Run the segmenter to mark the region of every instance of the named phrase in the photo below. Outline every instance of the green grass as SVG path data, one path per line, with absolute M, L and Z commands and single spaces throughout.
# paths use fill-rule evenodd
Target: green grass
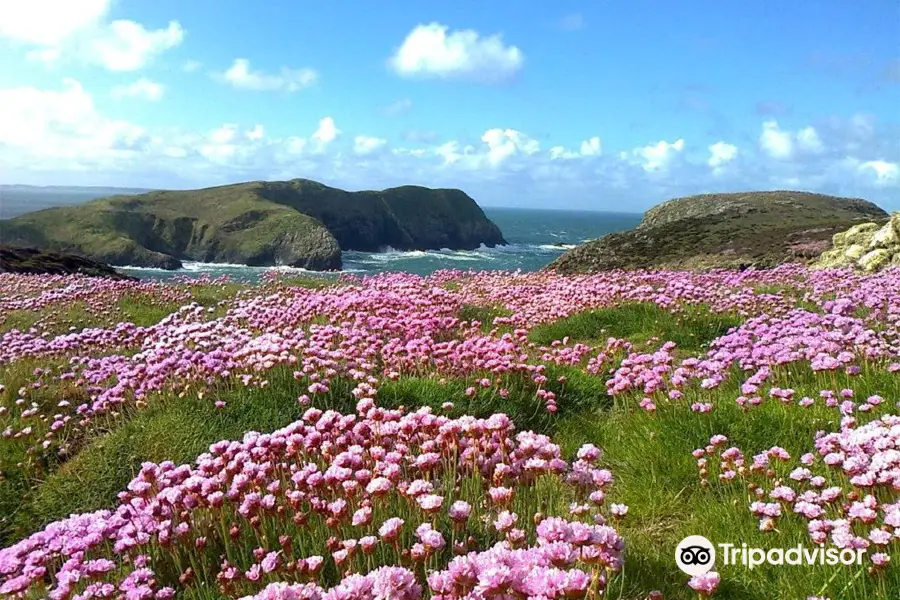
M 741 394 L 736 383 L 711 391 L 694 391 L 677 403 L 659 402 L 655 414 L 636 408 L 635 399 L 610 411 L 569 414 L 558 426 L 555 439 L 569 454 L 587 441 L 599 446 L 616 479 L 608 501 L 626 503 L 631 509 L 618 528 L 627 541 L 626 580 L 627 597 L 636 597 L 653 589 L 663 589 L 666 598 L 692 598 L 684 586 L 687 578 L 674 564 L 675 546 L 688 535 L 702 535 L 716 543 L 728 542 L 764 548 L 813 547 L 802 518 L 781 518 L 778 532 L 760 533 L 757 520 L 749 513 L 747 495 L 739 483 L 723 486 L 715 482 L 707 489 L 700 486 L 693 449 L 705 447 L 713 434 L 727 434 L 730 446 L 738 446 L 750 462 L 753 455 L 779 444 L 795 458 L 812 450 L 817 430 L 835 431 L 839 425 L 836 411 L 820 404 L 808 409 L 769 400 L 745 413 L 733 400 Z M 760 567 L 751 571 L 741 566 L 724 566 L 716 562 L 724 583 L 715 597 L 742 600 L 765 598 L 806 598 L 826 586 L 825 594 L 834 599 L 888 598 L 887 589 L 900 589 L 900 571 L 890 571 L 887 582 L 864 575 L 854 580 L 860 569 L 847 567 L 828 583 L 834 571 L 822 566 Z M 888 398 L 900 396 L 900 376 L 874 371 L 860 377 L 816 375 L 808 370 L 776 370 L 774 378 L 783 385 L 790 383 L 799 396 L 816 394 L 822 389 L 854 388 L 861 399 L 876 393 Z M 706 414 L 691 413 L 689 406 L 692 401 L 714 402 L 715 410 Z
M 688 351 L 700 351 L 712 340 L 724 334 L 731 328 L 740 324 L 740 319 L 731 315 L 710 313 L 701 307 L 689 307 L 682 313 L 674 314 L 654 304 L 644 303 L 631 303 L 615 307 L 582 312 L 549 324 L 538 326 L 531 330 L 530 339 L 539 344 L 548 345 L 567 336 L 573 341 L 604 343 L 608 337 L 624 338 L 635 343 L 644 343 L 653 338 L 658 338 L 661 342 L 674 341 L 680 349 Z
M 77 330 L 99 323 L 100 319 L 87 311 L 87 305 L 83 302 L 77 302 L 67 305 L 64 311 L 60 311 L 58 307 L 51 307 L 41 310 L 18 309 L 8 312 L 0 324 L 0 335 L 12 330 L 26 332 L 33 327 L 54 335 L 66 333 L 73 327 Z
M 274 372 L 268 388 L 246 388 L 239 386 L 206 393 L 202 399 L 192 393 L 182 398 L 170 393 L 157 398 L 110 433 L 93 439 L 71 460 L 65 463 L 35 488 L 30 502 L 20 502 L 18 508 L 12 515 L 12 538 L 20 537 L 40 526 L 75 512 L 82 512 L 113 506 L 118 492 L 122 490 L 138 471 L 142 462 L 172 460 L 178 464 L 190 462 L 215 442 L 224 439 L 240 439 L 248 431 L 269 432 L 284 426 L 297 419 L 302 412 L 295 399 L 306 389 L 286 372 Z M 227 401 L 224 408 L 215 408 L 217 398 Z
M 460 309 L 457 316 L 462 321 L 478 321 L 483 331 L 487 332 L 494 328 L 494 319 L 498 317 L 506 317 L 512 314 L 509 310 L 503 307 L 495 306 L 486 306 L 470 304 L 464 304 Z

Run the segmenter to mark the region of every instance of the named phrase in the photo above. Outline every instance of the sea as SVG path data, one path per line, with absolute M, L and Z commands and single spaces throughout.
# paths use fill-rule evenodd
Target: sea
M 465 251 L 452 250 L 398 251 L 388 248 L 378 253 L 351 251 L 343 252 L 343 272 L 361 275 L 368 275 L 386 272 L 406 272 L 426 276 L 438 270 L 449 269 L 469 270 L 536 271 L 547 265 L 567 250 L 606 234 L 636 227 L 643 215 L 632 213 L 482 207 L 485 213 L 501 230 L 509 245 Z M 143 279 L 167 280 L 172 278 L 228 275 L 233 280 L 256 282 L 265 272 L 275 270 L 287 273 L 311 273 L 301 269 L 286 267 L 252 267 L 241 265 L 192 262 L 183 262 L 184 268 L 176 271 L 118 266 L 118 270 Z

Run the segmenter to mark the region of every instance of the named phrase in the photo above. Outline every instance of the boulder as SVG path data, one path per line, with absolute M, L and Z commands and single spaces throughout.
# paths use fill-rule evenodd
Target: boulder
M 870 272 L 876 271 L 888 265 L 892 258 L 891 252 L 887 249 L 883 248 L 879 248 L 870 251 L 861 257 L 857 262 L 858 266 L 865 271 Z
M 886 224 L 868 223 L 856 225 L 845 231 L 833 235 L 833 248 L 823 252 L 813 266 L 820 268 L 829 268 L 849 266 L 868 272 L 874 272 L 890 266 L 900 266 L 900 212 L 892 214 Z

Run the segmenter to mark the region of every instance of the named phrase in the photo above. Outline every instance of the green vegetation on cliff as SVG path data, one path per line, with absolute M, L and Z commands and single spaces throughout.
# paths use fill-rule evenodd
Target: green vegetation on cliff
M 636 229 L 611 234 L 587 243 L 564 254 L 548 267 L 563 273 L 584 273 L 615 269 L 648 268 L 735 268 L 745 266 L 770 267 L 786 262 L 806 262 L 817 257 L 828 248 L 834 234 L 860 222 L 887 220 L 888 214 L 869 201 L 793 191 L 772 191 L 703 195 L 674 199 L 650 209 Z
M 307 180 L 300 179 L 283 182 L 253 182 L 187 191 L 156 191 L 140 195 L 103 198 L 78 206 L 54 208 L 26 214 L 0 223 L 0 238 L 4 243 L 77 253 L 92 259 L 116 265 L 147 266 L 178 269 L 182 260 L 246 264 L 255 266 L 288 265 L 317 270 L 340 269 L 342 249 L 374 251 L 388 246 L 398 249 L 472 249 L 484 244 L 491 246 L 505 243 L 499 230 L 468 195 L 460 191 L 407 186 L 380 191 L 348 192 Z

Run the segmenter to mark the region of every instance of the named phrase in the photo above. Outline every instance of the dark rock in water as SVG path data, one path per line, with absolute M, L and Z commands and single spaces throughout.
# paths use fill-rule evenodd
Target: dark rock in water
M 636 229 L 614 233 L 584 244 L 562 255 L 547 268 L 563 273 L 586 273 L 617 269 L 654 268 L 687 269 L 770 267 L 789 262 L 810 262 L 829 247 L 832 235 L 862 221 L 887 221 L 887 213 L 874 204 L 863 200 L 792 191 L 700 195 L 672 200 L 650 209 Z
M 0 273 L 37 274 L 43 274 L 64 275 L 77 274 L 121 280 L 137 281 L 137 279 L 118 272 L 108 265 L 96 262 L 79 256 L 48 251 L 43 251 L 32 248 L 16 248 L 4 246 L 0 246 Z
M 316 270 L 334 270 L 342 268 L 341 250 L 379 251 L 389 246 L 398 250 L 425 250 L 434 249 L 473 250 L 484 244 L 491 247 L 506 243 L 498 227 L 488 219 L 475 201 L 460 190 L 407 186 L 378 191 L 347 192 L 309 180 L 299 179 L 281 182 L 253 182 L 196 190 L 151 192 L 146 194 L 103 198 L 77 206 L 47 209 L 0 222 L 5 243 L 17 246 L 36 247 L 77 253 L 109 264 L 178 269 L 184 260 L 265 266 L 284 265 Z

